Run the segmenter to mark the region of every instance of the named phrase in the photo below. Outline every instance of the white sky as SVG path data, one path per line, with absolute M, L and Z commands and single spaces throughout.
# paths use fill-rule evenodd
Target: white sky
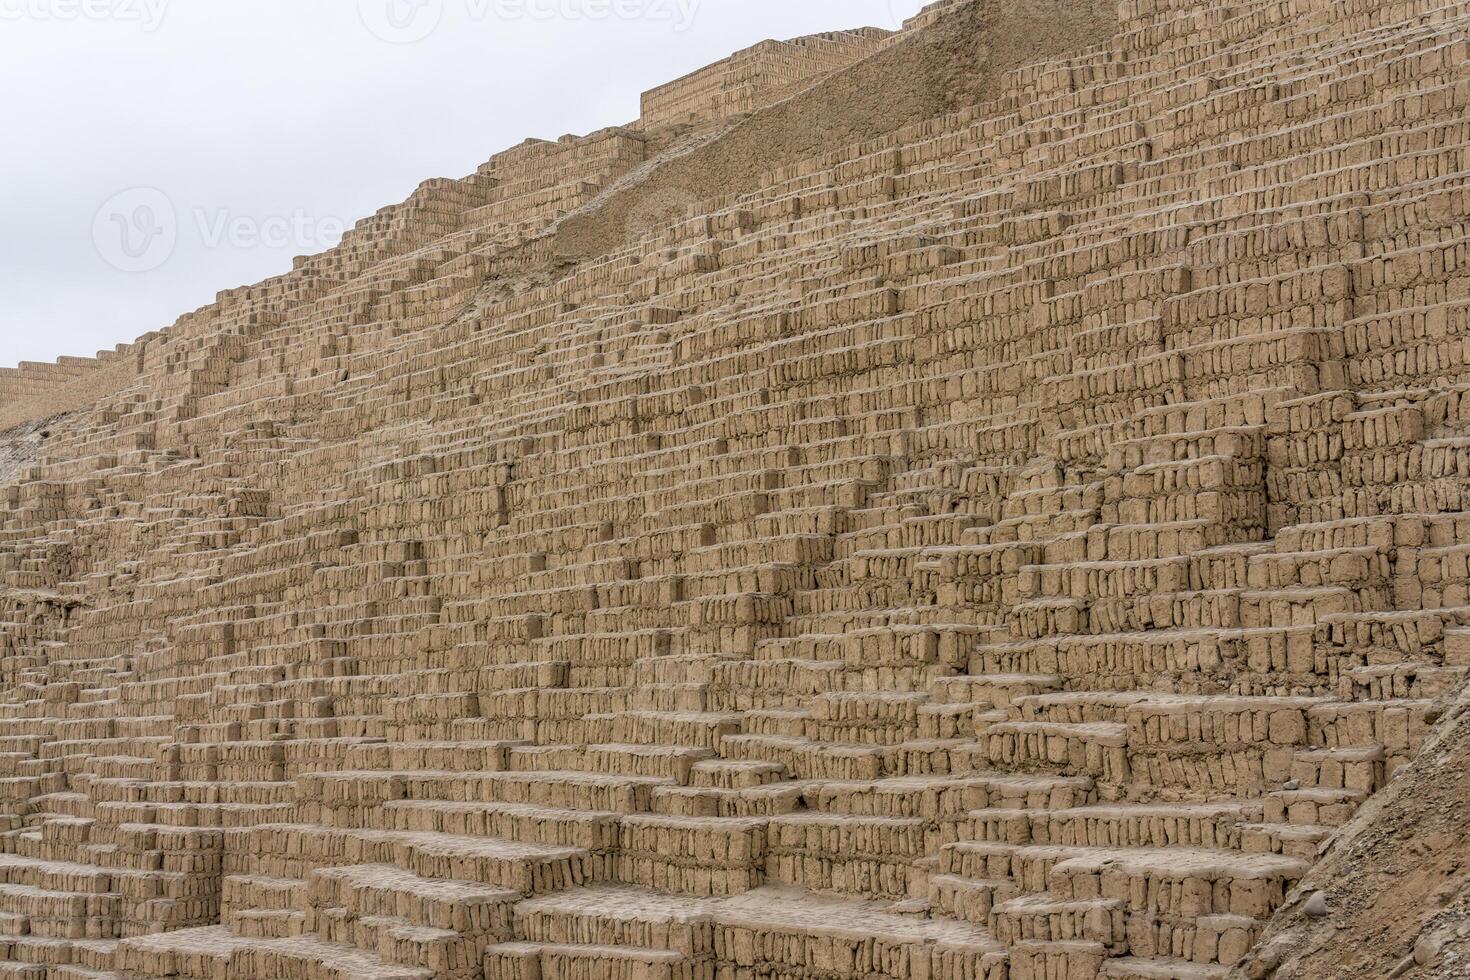
M 172 323 L 180 314 L 211 302 L 216 292 L 288 271 L 293 255 L 320 251 L 355 220 L 406 197 L 426 177 L 467 175 L 493 153 L 531 136 L 550 139 L 635 120 L 640 93 L 763 39 L 867 25 L 894 28 L 926 0 L 0 0 L 0 365 L 95 352 Z M 132 238 L 163 226 L 149 220 L 171 206 L 177 238 Z

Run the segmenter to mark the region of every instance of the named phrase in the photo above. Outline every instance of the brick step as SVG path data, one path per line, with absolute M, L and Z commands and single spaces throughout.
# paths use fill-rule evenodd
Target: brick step
M 21 884 L 0 884 L 0 913 L 23 918 L 27 933 L 57 939 L 116 939 L 116 920 L 122 913 L 122 896 L 115 892 L 64 892 Z
M 1068 692 L 1018 697 L 1011 705 L 1013 716 L 1022 721 L 1066 724 L 1123 723 L 1128 720 L 1128 709 L 1135 705 L 1147 702 L 1168 702 L 1169 696 L 1137 692 Z
M 942 840 L 940 829 L 921 817 L 884 817 L 841 814 L 797 813 L 771 819 L 768 824 L 764 868 L 767 882 L 791 884 L 813 891 L 863 896 L 914 897 L 926 894 L 928 874 L 926 858 L 937 850 Z
M 614 775 L 618 774 L 662 778 L 684 786 L 690 784 L 693 768 L 698 764 L 715 757 L 714 749 L 656 745 L 611 744 L 582 746 L 522 746 L 509 750 L 508 769 L 512 771 L 533 772 L 582 771 Z
M 990 920 L 996 939 L 1010 948 L 1022 942 L 1082 942 L 1102 944 L 1115 952 L 1126 948 L 1128 936 L 1127 903 L 1117 899 L 1058 900 L 1046 895 L 1025 895 L 1002 902 L 992 909 Z
M 990 526 L 967 529 L 962 536 L 962 542 L 982 545 L 991 544 L 1013 544 L 1046 543 L 1061 535 L 1088 530 L 1099 521 L 1098 509 L 1083 507 L 1068 507 L 1064 503 L 1060 509 L 1049 508 L 1043 503 L 1036 512 L 1008 514 L 1001 520 Z M 1010 502 L 1017 510 L 1026 506 L 1027 491 L 1010 495 Z M 1061 493 L 1053 488 L 1030 492 L 1032 496 L 1046 496 Z M 1080 496 L 1084 493 L 1080 488 L 1069 488 L 1071 496 Z
M 749 891 L 764 882 L 768 851 L 766 818 L 690 816 L 657 814 L 628 816 L 622 819 L 617 878 L 625 883 L 659 890 L 696 895 L 731 895 Z
M 641 949 L 636 947 L 563 945 L 517 942 L 492 946 L 487 950 L 484 962 L 484 980 L 538 980 L 543 977 L 595 977 L 599 980 L 696 980 L 693 965 L 684 954 L 670 950 Z
M 1013 674 L 977 672 L 972 669 L 969 674 L 939 679 L 930 684 L 929 692 L 935 702 L 958 702 L 992 706 L 1001 709 L 1007 709 L 1019 698 L 1060 690 L 1065 684 L 1064 678 L 1056 674 Z
M 928 880 L 927 897 L 932 911 L 950 918 L 990 928 L 995 908 L 1017 897 L 1021 890 L 1019 885 L 1010 878 L 978 878 L 954 874 L 931 874 Z
M 1121 723 L 1098 722 L 1077 724 L 1048 722 L 1005 721 L 989 725 L 980 737 L 985 756 L 994 767 L 1030 771 L 1046 771 L 1064 775 L 1092 777 L 1101 783 L 1120 784 L 1127 782 L 1130 774 L 1127 727 Z
M 589 879 L 593 869 L 592 854 L 580 848 L 525 844 L 500 839 L 468 837 L 429 832 L 342 830 L 302 825 L 269 825 L 230 833 L 227 873 L 234 873 L 235 866 L 245 861 L 254 873 L 272 877 L 305 877 L 318 867 L 370 864 L 394 865 L 422 877 L 483 884 L 533 894 L 572 886 Z
M 0 935 L 0 962 L 11 963 L 21 966 L 38 965 L 55 972 L 63 969 L 105 971 L 111 967 L 118 943 L 114 940 L 53 938 L 26 934 L 17 934 L 7 925 Z
M 433 970 L 433 976 L 445 980 L 469 980 L 481 976 L 483 951 L 494 938 L 472 939 L 455 931 L 419 926 L 397 916 L 359 916 L 346 908 L 315 909 L 308 919 L 315 925 L 316 933 L 322 940 L 360 949 L 388 964 L 406 967 L 427 966 Z
M 9 980 L 48 980 L 49 972 L 47 966 L 15 962 L 0 963 L 0 976 Z
M 1371 794 L 1384 787 L 1388 782 L 1387 754 L 1383 747 L 1371 745 L 1359 747 L 1300 751 L 1294 754 L 1291 769 L 1292 780 L 1301 788 L 1348 789 Z
M 1269 921 L 1244 915 L 1226 913 L 1206 915 L 1144 912 L 1131 915 L 1128 920 L 1127 952 L 1138 958 L 1177 958 L 1201 965 L 1217 965 L 1228 968 L 1238 964 L 1259 940 Z
M 1345 825 L 1368 797 L 1364 791 L 1351 789 L 1303 788 L 1294 790 L 1279 790 L 1266 795 L 1263 801 L 1266 823 L 1289 823 L 1295 825 L 1322 825 L 1336 828 Z
M 1047 810 L 991 808 L 970 813 L 975 840 L 994 843 L 1133 848 L 1156 847 L 1182 847 L 1227 850 L 1239 849 L 1244 826 L 1262 821 L 1266 806 L 1260 801 L 1225 802 L 1209 804 L 1109 804 Z
M 209 803 L 148 803 L 98 802 L 93 809 L 98 822 L 114 824 L 153 824 L 178 828 L 201 827 L 222 828 L 290 818 L 296 803 L 288 797 L 292 796 L 290 784 L 283 784 L 281 802 L 268 804 L 250 804 L 229 802 Z
M 1108 980 L 1225 980 L 1230 972 L 1228 968 L 1217 964 L 1204 964 L 1172 959 L 1151 959 L 1131 956 L 1107 960 L 1103 963 L 1098 977 Z
M 745 711 L 773 707 L 794 707 L 822 694 L 847 687 L 850 679 L 861 685 L 861 675 L 852 675 L 844 660 L 767 659 L 752 661 L 732 661 L 716 664 L 709 671 L 709 708 L 723 712 Z M 922 670 L 893 673 L 893 682 L 898 690 L 916 688 L 928 674 Z
M 1227 914 L 1263 918 L 1281 905 L 1286 893 L 1310 866 L 1308 862 L 1283 856 L 1182 848 L 1122 849 L 1037 845 L 1021 846 L 962 842 L 941 848 L 937 874 L 982 880 L 1014 880 L 1025 892 L 1046 893 L 1064 899 L 1147 897 L 1147 904 L 1133 909 L 1198 915 Z M 1130 892 L 1135 885 L 1148 888 L 1142 892 Z
M 787 781 L 791 778 L 785 767 L 775 763 L 751 762 L 717 759 L 708 759 L 694 763 L 690 770 L 689 786 L 736 790 L 775 785 Z
M 461 836 L 501 838 L 548 845 L 579 847 L 595 853 L 609 852 L 618 846 L 622 814 L 614 812 L 545 807 L 532 804 L 405 800 L 390 802 L 364 816 L 362 829 L 444 833 Z
M 47 980 L 122 980 L 120 974 L 109 970 L 94 970 L 72 965 L 49 968 Z
M 888 778 L 875 780 L 825 781 L 797 784 L 805 805 L 814 812 L 867 816 L 922 817 L 929 821 L 969 821 L 975 812 L 993 808 L 1005 810 L 1064 810 L 1091 802 L 1094 798 L 1094 783 L 1087 778 L 993 773 L 976 773 Z
M 1095 977 L 1109 954 L 1107 947 L 1100 942 L 1051 940 L 1047 941 L 1024 940 L 1010 946 L 1010 980 L 1049 980 L 1053 977 Z
M 792 781 L 744 789 L 724 789 L 708 787 L 661 787 L 653 792 L 652 813 L 669 816 L 736 818 L 770 817 L 795 812 L 801 805 L 801 785 Z
M 1066 676 L 1073 684 L 1097 690 L 1137 691 L 1141 688 L 1140 678 L 1197 678 L 1219 667 L 1231 645 L 1232 630 L 1211 628 L 1159 629 L 1143 632 L 1112 633 L 1104 632 L 1088 635 L 1053 635 L 981 645 L 972 652 L 970 674 L 1038 671 L 1045 674 Z
M 1191 458 L 1204 458 L 1214 456 L 1230 458 L 1249 458 L 1265 455 L 1265 425 L 1235 425 L 1191 431 L 1174 431 L 1138 436 L 1118 442 L 1113 451 L 1117 458 L 1111 462 L 1119 469 L 1154 463 L 1163 463 L 1179 460 L 1184 454 Z
M 307 914 L 297 909 L 247 908 L 234 908 L 220 914 L 221 922 L 228 927 L 232 935 L 243 938 L 266 939 L 287 939 L 307 933 Z
M 1323 847 L 1335 836 L 1339 828 L 1324 825 L 1286 823 L 1261 823 L 1241 827 L 1241 849 L 1249 853 L 1277 854 L 1314 862 L 1322 852 Z
M 385 769 L 403 771 L 423 770 L 453 772 L 502 771 L 508 768 L 507 759 L 515 749 L 528 743 L 517 741 L 463 741 L 459 742 L 397 742 L 355 747 L 348 752 L 344 761 L 349 769 Z
M 348 909 L 360 917 L 384 916 L 400 918 L 412 925 L 471 935 L 508 935 L 511 908 L 523 897 L 517 891 L 454 880 L 426 878 L 393 865 L 357 865 L 348 867 L 316 869 L 308 876 L 302 907 L 314 909 Z
M 297 780 L 308 798 L 345 806 L 377 805 L 407 799 L 440 800 L 462 797 L 487 802 L 523 803 L 549 807 L 634 813 L 649 811 L 654 789 L 675 785 L 673 779 L 579 771 L 539 770 L 532 772 L 366 772 L 314 773 Z
M 714 914 L 718 902 L 624 886 L 590 886 L 525 900 L 514 907 L 515 933 L 527 940 L 546 944 L 624 946 L 671 950 L 697 961 L 713 957 L 715 951 Z
M 109 872 L 94 866 L 69 862 L 34 859 L 11 854 L 0 854 L 0 882 L 15 885 L 22 885 L 45 890 L 97 894 L 104 894 L 114 891 L 114 876 Z
M 142 783 L 133 779 L 96 778 L 87 782 L 87 794 L 100 805 L 108 803 L 163 806 L 185 804 L 205 806 L 226 805 L 262 805 L 268 803 L 288 803 L 293 801 L 293 788 L 290 783 L 272 782 L 222 782 L 155 780 Z
M 1432 700 L 1460 689 L 1470 677 L 1470 664 L 1455 666 L 1442 666 L 1425 663 L 1405 663 L 1349 669 L 1343 673 L 1344 682 L 1340 693 L 1344 700 L 1364 701 L 1413 700 Z
M 360 949 L 307 936 L 279 939 L 233 937 L 225 927 L 206 927 L 125 940 L 118 948 L 117 970 L 125 976 L 154 976 L 159 962 L 173 963 L 175 975 L 188 980 L 210 980 L 216 976 L 269 977 L 309 975 L 329 980 L 436 980 L 432 969 L 389 965 L 376 956 Z
M 831 609 L 797 614 L 787 619 L 783 632 L 788 635 L 823 634 L 840 634 L 853 630 L 880 630 L 895 626 L 929 626 L 940 627 L 964 626 L 993 631 L 997 626 L 993 613 L 956 606 L 908 606 L 897 604 L 879 609 L 865 605 L 860 609 Z M 831 598 L 828 592 L 818 592 L 807 595 Z
M 623 744 L 683 746 L 711 749 L 717 749 L 726 737 L 740 733 L 742 726 L 741 715 L 700 712 L 675 712 L 629 711 L 613 715 L 589 729 L 589 735 L 598 734 L 607 736 L 607 742 Z
M 223 910 L 260 908 L 273 909 L 300 909 L 306 907 L 307 881 L 294 878 L 278 878 L 250 875 L 231 875 L 223 878 L 221 901 Z
M 702 968 L 724 965 L 766 970 L 801 970 L 818 947 L 836 954 L 833 971 L 858 970 L 858 964 L 885 962 L 888 956 L 923 957 L 924 962 L 951 963 L 959 975 L 996 980 L 1004 978 L 1004 951 L 983 930 L 961 922 L 933 921 L 892 912 L 887 904 L 820 895 L 790 888 L 763 888 L 730 898 L 694 898 L 620 887 L 594 886 L 525 900 L 516 909 L 517 934 L 537 944 L 607 945 L 675 951 Z

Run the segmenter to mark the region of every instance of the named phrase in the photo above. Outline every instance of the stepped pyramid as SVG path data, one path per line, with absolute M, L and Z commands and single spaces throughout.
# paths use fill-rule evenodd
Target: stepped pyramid
M 0 379 L 0 702 L 0 976 L 37 980 L 1200 980 L 1229 977 L 1367 801 L 1416 758 L 1470 668 L 1470 0 L 949 0 L 894 33 L 863 29 L 763 45 L 648 94 L 638 124 L 512 147 L 463 180 L 436 180 L 357 226 L 338 247 L 95 360 L 23 366 Z

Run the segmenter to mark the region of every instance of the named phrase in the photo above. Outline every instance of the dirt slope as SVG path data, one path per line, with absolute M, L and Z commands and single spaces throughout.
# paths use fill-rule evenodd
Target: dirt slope
M 1090 0 L 990 0 L 962 5 L 934 25 L 772 107 L 763 110 L 690 148 L 677 151 L 561 225 L 556 241 L 557 255 L 574 260 L 605 253 L 682 213 L 690 203 L 758 188 L 762 175 L 802 159 L 880 136 L 907 125 L 988 100 L 1002 74 L 1024 64 L 1104 43 L 1117 32 L 1116 4 Z
M 24 469 L 35 461 L 39 447 L 50 438 L 53 427 L 63 421 L 60 417 L 0 428 L 0 486 L 8 484 Z
M 1445 706 L 1437 734 L 1417 761 L 1399 773 L 1393 785 L 1366 805 L 1304 882 L 1295 900 L 1282 909 L 1261 944 L 1231 980 L 1370 980 L 1405 977 L 1415 980 L 1462 980 L 1470 976 L 1470 692 L 1469 688 Z M 1326 902 L 1326 914 L 1309 915 L 1308 903 L 1319 890 Z

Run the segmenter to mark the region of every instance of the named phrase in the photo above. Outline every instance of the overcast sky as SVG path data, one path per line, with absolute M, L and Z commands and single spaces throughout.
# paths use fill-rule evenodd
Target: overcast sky
M 0 365 L 94 352 L 172 323 L 178 315 L 211 302 L 217 292 L 289 270 L 292 256 L 328 248 L 355 220 L 406 197 L 424 178 L 467 175 L 493 153 L 531 136 L 551 139 L 636 119 L 640 93 L 763 39 L 867 25 L 894 28 L 926 0 L 0 0 Z

